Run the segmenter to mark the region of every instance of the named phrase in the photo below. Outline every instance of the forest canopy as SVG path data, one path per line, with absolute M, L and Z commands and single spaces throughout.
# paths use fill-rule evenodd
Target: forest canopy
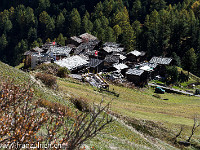
M 9 0 L 11 1 L 2 0 L 0 7 L 0 60 L 14 66 L 19 64 L 23 59 L 23 53 L 33 47 L 40 46 L 48 40 L 57 42 L 63 45 L 65 44 L 65 40 L 71 36 L 78 35 L 87 32 L 92 34 L 104 42 L 107 41 L 122 43 L 126 48 L 129 51 L 136 49 L 140 51 L 146 51 L 149 58 L 153 56 L 166 56 L 174 58 L 178 65 L 196 74 L 200 75 L 200 71 L 198 70 L 200 63 L 200 24 L 199 20 L 200 16 L 200 0 L 101 0 L 95 0 L 91 1 L 87 0 L 70 0 L 66 1 L 62 0 Z M 194 62 L 192 67 L 186 63 L 188 59 Z

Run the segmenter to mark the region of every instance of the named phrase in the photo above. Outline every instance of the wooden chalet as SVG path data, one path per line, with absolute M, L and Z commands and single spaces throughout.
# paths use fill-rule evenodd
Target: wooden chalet
M 134 83 L 136 86 L 140 86 L 142 87 L 148 83 L 149 79 L 149 73 L 141 69 L 133 68 L 135 69 L 129 69 L 126 73 L 127 80 Z
M 146 53 L 142 51 L 141 52 L 136 50 L 132 51 L 127 54 L 127 61 L 134 62 L 134 63 L 138 63 L 142 61 L 144 61 L 145 57 L 144 57 Z
M 40 54 L 43 52 L 44 52 L 44 50 L 38 47 L 36 47 L 32 49 L 28 51 L 27 51 L 24 53 L 25 59 L 24 67 L 27 68 L 31 66 L 32 56 L 32 55 L 37 54 L 39 55 Z
M 89 65 L 88 63 L 89 71 L 95 73 L 101 72 L 104 68 L 104 61 L 96 58 L 90 58 Z
M 62 59 L 70 56 L 70 53 L 71 51 L 73 49 L 67 46 L 58 47 L 52 46 L 51 46 L 47 52 L 48 55 L 54 59 L 54 61 Z
M 163 76 L 164 77 L 166 73 L 166 65 L 173 65 L 173 60 L 172 58 L 164 57 L 152 57 L 150 61 L 148 62 L 152 64 L 157 64 L 157 65 L 154 70 L 155 70 L 154 75 L 154 76 L 159 75 Z
M 88 41 L 93 41 L 98 40 L 98 38 L 88 33 L 85 33 L 78 36 L 82 39 L 82 40 L 87 42 Z
M 117 55 L 111 54 L 113 55 L 107 55 L 104 60 L 104 64 L 105 68 L 108 72 L 111 71 L 114 71 L 116 69 L 113 70 L 113 64 L 119 63 L 120 61 L 120 57 L 121 56 Z
M 125 74 L 129 67 L 125 64 L 121 63 L 117 64 L 113 64 L 113 67 L 119 72 L 123 75 L 125 76 Z
M 82 43 L 82 44 L 78 46 L 74 52 L 75 55 L 83 54 L 86 55 L 90 55 L 92 51 L 96 50 L 100 48 L 101 42 L 98 40 L 92 40 L 94 41 L 90 41 L 86 43 Z
M 67 41 L 66 39 L 66 45 L 69 44 L 75 45 L 77 47 L 84 41 L 80 38 L 76 36 L 74 36 L 70 37 Z
M 86 68 L 89 62 L 84 58 L 77 55 L 72 56 L 67 58 L 65 58 L 61 60 L 55 61 L 55 63 L 62 67 L 64 67 L 68 68 L 71 72 L 71 73 L 75 73 L 86 72 Z

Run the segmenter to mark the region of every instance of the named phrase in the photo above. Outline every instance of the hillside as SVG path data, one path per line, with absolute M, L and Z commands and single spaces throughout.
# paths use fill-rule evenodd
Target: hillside
M 110 84 L 110 90 L 115 92 L 119 94 L 119 97 L 114 96 L 114 95 L 107 92 L 99 93 L 98 90 L 84 83 L 79 82 L 75 81 L 75 83 L 71 81 L 71 79 L 63 79 L 58 81 L 60 89 L 64 92 L 70 93 L 75 96 L 79 96 L 89 101 L 90 103 L 99 101 L 103 98 L 106 103 L 112 100 L 111 111 L 112 109 L 112 114 L 126 121 L 126 123 L 134 127 L 141 132 L 145 133 L 154 137 L 155 138 L 159 138 L 172 144 L 175 136 L 179 131 L 182 125 L 184 129 L 180 140 L 186 140 L 190 134 L 193 123 L 194 116 L 199 114 L 199 108 L 200 102 L 198 97 L 191 96 L 187 96 L 176 94 L 165 93 L 164 95 L 160 94 L 160 98 L 153 97 L 155 96 L 154 89 L 150 88 L 145 88 L 141 89 L 135 88 L 132 89 L 124 87 L 114 85 Z M 199 130 L 194 136 L 194 142 L 198 145 L 199 134 Z
M 1 70 L 0 73 L 1 77 L 1 81 L 3 81 L 2 79 L 8 78 L 12 80 L 17 84 L 30 83 L 28 84 L 35 83 L 31 86 L 35 89 L 34 90 L 35 99 L 40 98 L 46 99 L 46 100 L 54 102 L 58 102 L 71 108 L 75 109 L 74 105 L 69 101 L 69 97 L 79 96 L 80 93 L 84 97 L 86 93 L 88 102 L 92 102 L 94 99 L 97 104 L 103 96 L 106 102 L 111 98 L 115 98 L 111 95 L 99 93 L 89 86 L 71 79 L 63 79 L 57 78 L 59 86 L 59 90 L 57 91 L 47 88 L 38 81 L 35 82 L 34 77 L 30 74 L 25 73 L 19 70 L 9 66 L 1 62 L 0 63 Z M 93 146 L 97 149 L 116 149 L 114 148 L 121 149 L 158 149 L 162 148 L 167 149 L 176 149 L 169 145 L 159 139 L 144 135 L 142 131 L 138 131 L 132 127 L 127 125 L 122 119 L 116 118 L 116 120 L 104 129 L 101 134 L 85 143 L 85 146 Z M 117 111 L 116 103 L 119 103 L 119 100 L 113 100 L 111 108 L 113 109 L 112 111 L 117 113 L 123 110 L 122 108 Z M 135 103 L 130 100 L 129 103 Z M 92 98 L 94 94 L 96 98 Z M 133 114 L 129 116 L 133 118 Z M 115 87 L 116 89 L 119 88 L 121 87 Z M 82 93 L 78 92 L 82 91 Z M 90 95 L 91 97 L 87 97 Z M 128 113 L 123 113 L 126 114 Z
M 70 97 L 80 97 L 89 103 L 99 103 L 103 97 L 105 103 L 112 101 L 110 114 L 114 117 L 115 115 L 115 122 L 106 127 L 101 133 L 93 139 L 87 141 L 85 146 L 93 146 L 97 149 L 176 149 L 166 143 L 172 144 L 174 140 L 172 140 L 179 131 L 181 126 L 185 127 L 180 138 L 185 141 L 190 134 L 193 123 L 193 118 L 195 114 L 198 114 L 200 102 L 198 98 L 172 94 L 166 94 L 160 96 L 163 98 L 159 99 L 154 97 L 153 89 L 144 88 L 140 89 L 135 88 L 133 89 L 110 84 L 110 89 L 114 90 L 114 92 L 119 94 L 119 98 L 110 93 L 106 92 L 100 92 L 89 85 L 70 78 L 63 79 L 58 77 L 57 80 L 59 90 L 56 91 L 45 87 L 41 82 L 35 80 L 32 73 L 26 73 L 0 62 L 1 72 L 1 80 L 8 77 L 18 84 L 29 83 L 33 83 L 35 98 L 42 98 L 54 102 L 58 102 L 71 108 L 76 109 L 73 104 L 69 101 Z M 193 137 L 192 141 L 198 147 L 199 131 Z M 168 99 L 167 101 L 161 100 L 163 99 Z

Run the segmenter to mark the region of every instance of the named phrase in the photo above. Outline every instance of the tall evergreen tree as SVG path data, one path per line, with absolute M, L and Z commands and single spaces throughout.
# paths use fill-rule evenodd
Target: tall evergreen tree
M 70 34 L 71 36 L 75 35 L 79 35 L 80 34 L 81 22 L 81 18 L 79 13 L 77 9 L 74 8 L 71 13 L 70 16 Z
M 63 37 L 63 34 L 61 32 L 56 40 L 56 42 L 62 45 L 63 47 L 65 44 L 66 37 Z
M 64 28 L 64 24 L 65 26 L 64 22 L 65 24 L 65 18 L 63 14 L 62 15 L 62 11 L 57 17 L 56 24 L 57 31 L 60 33 L 61 32 L 63 32 Z
M 115 25 L 113 28 L 113 29 L 115 36 L 116 41 L 117 40 L 119 36 L 120 34 L 121 36 L 122 31 L 121 27 L 119 25 Z
M 140 17 L 141 14 L 142 4 L 140 0 L 137 0 L 133 2 L 133 6 L 131 12 L 131 17 L 135 18 L 132 20 L 136 20 L 140 19 L 141 15 Z
M 195 54 L 195 50 L 192 48 L 190 49 L 185 53 L 182 63 L 184 68 L 189 71 L 191 72 L 195 72 L 196 70 L 197 55 Z
M 1 54 L 3 52 L 8 44 L 8 42 L 5 34 L 2 34 L 0 38 L 0 48 Z
M 27 41 L 25 41 L 22 39 L 15 47 L 14 56 L 13 57 L 14 65 L 18 65 L 21 61 L 22 62 L 23 57 L 23 53 L 28 50 L 28 48 Z

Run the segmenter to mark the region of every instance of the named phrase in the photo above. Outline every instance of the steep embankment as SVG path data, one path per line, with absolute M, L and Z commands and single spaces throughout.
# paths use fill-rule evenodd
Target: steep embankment
M 139 118 L 144 116 L 145 119 L 148 119 L 147 115 L 139 109 L 146 109 L 148 113 L 147 105 L 149 105 L 149 99 L 152 104 L 154 100 L 158 106 L 158 101 L 147 93 L 142 94 L 141 91 L 134 90 L 120 87 L 116 86 L 110 87 L 115 89 L 116 92 L 120 93 L 119 99 L 111 94 L 107 93 L 100 93 L 87 84 L 76 81 L 72 79 L 63 79 L 57 78 L 57 80 L 59 87 L 57 91 L 47 88 L 39 81 L 35 80 L 34 76 L 29 73 L 25 73 L 17 69 L 0 62 L 0 80 L 3 81 L 9 80 L 13 80 L 15 84 L 30 84 L 34 90 L 35 99 L 45 99 L 53 102 L 57 102 L 67 106 L 75 109 L 69 100 L 69 96 L 73 97 L 77 97 L 82 96 L 83 98 L 87 98 L 88 102 L 92 102 L 99 103 L 99 101 L 103 96 L 106 103 L 111 100 L 109 99 L 114 99 L 112 103 L 112 110 L 117 117 L 116 121 L 111 124 L 104 129 L 101 134 L 90 140 L 85 143 L 86 145 L 91 147 L 93 146 L 97 149 L 175 149 L 175 148 L 158 139 L 151 136 L 146 136 L 138 123 L 135 129 L 131 126 L 134 126 L 134 123 L 128 120 L 123 118 L 119 119 L 121 115 L 126 116 L 132 118 Z M 139 95 L 135 96 L 135 91 Z M 126 120 L 126 123 L 125 123 L 122 119 Z M 125 124 L 129 122 L 130 125 Z M 155 104 L 155 110 L 157 109 Z M 144 105 L 146 101 L 146 105 L 142 106 Z M 135 113 L 132 112 L 135 111 Z

